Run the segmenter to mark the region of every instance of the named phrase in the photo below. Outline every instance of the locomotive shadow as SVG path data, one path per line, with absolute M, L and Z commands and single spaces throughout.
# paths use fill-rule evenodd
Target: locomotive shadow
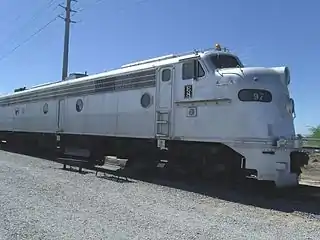
M 84 170 L 83 168 L 80 173 L 79 171 L 80 170 L 76 167 L 65 168 L 65 169 L 62 167 L 56 167 L 58 168 L 54 168 L 56 169 L 68 172 L 72 172 L 77 173 L 82 175 L 86 175 L 87 174 L 92 173 L 92 172 Z
M 316 215 L 317 218 L 320 218 L 320 187 L 304 185 L 300 185 L 295 188 L 282 189 L 278 190 L 271 189 L 267 187 L 265 188 L 255 182 L 250 180 L 235 184 L 230 184 L 230 182 L 222 180 L 209 181 L 199 181 L 199 180 L 191 182 L 183 179 L 178 180 L 176 179 L 172 180 L 165 177 L 153 177 L 133 176 L 131 175 L 129 179 L 147 182 L 154 184 L 182 190 L 199 194 L 209 197 L 242 204 L 249 205 L 266 209 L 271 209 L 288 213 L 299 212 Z M 56 162 L 54 158 L 49 154 L 42 154 L 38 152 L 27 153 L 23 151 L 2 148 L 2 150 L 40 158 L 51 161 Z M 113 181 L 116 181 L 116 177 L 112 175 L 107 177 L 98 175 L 97 177 Z M 79 173 L 76 168 L 75 172 Z M 57 168 L 62 170 L 64 168 Z M 94 173 L 89 171 L 88 173 Z
M 0 145 L 0 150 L 32 157 L 40 158 L 44 160 L 62 164 L 61 162 L 56 161 L 56 160 L 53 153 L 44 152 L 40 152 L 36 150 L 27 151 L 16 148 L 15 148 L 8 146 L 2 145 L 1 147 Z M 129 179 L 129 175 L 127 179 L 127 180 L 123 177 L 121 176 L 118 180 L 118 177 L 107 171 L 103 172 L 101 170 L 100 174 L 102 173 L 106 173 L 106 175 L 99 175 L 99 174 L 95 177 L 102 179 L 108 180 L 120 183 L 135 183 L 135 181 Z M 62 165 L 61 167 L 54 167 L 54 169 L 63 171 L 72 172 L 84 175 L 88 174 L 92 174 L 95 175 L 95 168 L 82 168 L 82 172 L 79 172 L 79 168 L 75 166 L 68 167 L 64 169 Z
M 179 182 L 175 182 L 157 179 L 154 179 L 148 182 L 159 185 L 199 194 L 209 197 L 231 202 L 254 206 L 266 209 L 270 209 L 288 213 L 299 212 L 316 215 L 315 217 L 320 218 L 320 187 L 301 185 L 295 188 L 279 189 L 280 190 L 259 187 L 259 184 L 250 180 L 234 185 L 222 181 L 216 182 L 209 182 L 198 181 L 195 183 L 187 183 L 183 181 Z
M 41 152 L 37 149 L 29 149 L 27 150 L 23 149 L 13 146 L 4 144 L 0 144 L 0 150 L 13 153 L 19 154 L 32 157 L 40 158 L 46 160 L 53 161 L 57 162 L 55 160 L 54 154 L 51 152 L 44 152 L 46 151 Z
M 123 177 L 118 178 L 117 176 L 109 175 L 98 175 L 97 178 L 102 179 L 104 179 L 120 183 L 135 183 L 135 181 L 128 179 L 123 178 Z

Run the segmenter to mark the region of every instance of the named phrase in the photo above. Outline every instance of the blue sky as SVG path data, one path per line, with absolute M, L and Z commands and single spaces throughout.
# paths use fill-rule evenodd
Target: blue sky
M 320 24 L 320 1 L 314 0 L 302 1 L 282 0 L 227 0 L 221 1 L 209 0 L 79 0 L 72 5 L 75 10 L 83 9 L 72 17 L 77 23 L 72 25 L 70 41 L 69 72 L 82 72 L 86 71 L 90 74 L 114 68 L 129 62 L 167 54 L 211 47 L 217 42 L 226 46 L 239 56 L 246 65 L 271 67 L 285 65 L 290 67 L 292 80 L 290 90 L 295 100 L 297 116 L 295 120 L 297 132 L 307 133 L 307 126 L 320 124 L 320 118 L 318 89 L 320 85 L 316 72 L 319 68 Z M 34 0 L 30 1 L 8 0 L 0 2 L 1 15 L 0 30 L 0 67 L 1 71 L 0 92 L 10 92 L 15 88 L 59 80 L 61 76 L 64 24 L 62 20 L 58 19 L 29 41 L 12 52 L 11 50 L 26 40 L 36 31 L 64 10 L 56 7 L 65 0 L 53 0 L 51 7 L 45 7 L 50 0 Z

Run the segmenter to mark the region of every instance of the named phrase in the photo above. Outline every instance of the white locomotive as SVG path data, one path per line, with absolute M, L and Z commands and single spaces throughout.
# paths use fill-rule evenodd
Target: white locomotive
M 153 165 L 153 158 L 166 157 L 171 168 L 178 168 L 189 174 L 199 174 L 209 177 L 221 171 L 233 174 L 237 173 L 260 180 L 273 181 L 279 187 L 297 185 L 300 172 L 300 167 L 308 162 L 308 157 L 301 154 L 301 140 L 295 136 L 294 121 L 294 103 L 289 94 L 290 73 L 287 67 L 270 68 L 258 67 L 244 67 L 237 56 L 221 49 L 220 44 L 213 49 L 177 55 L 169 55 L 125 65 L 118 69 L 88 76 L 79 76 L 73 79 L 27 89 L 0 97 L 0 136 L 2 141 L 28 148 L 41 148 L 47 151 L 54 150 L 58 144 L 62 151 L 89 158 L 94 162 L 101 160 L 106 155 L 113 155 L 128 158 L 131 166 L 146 170 Z

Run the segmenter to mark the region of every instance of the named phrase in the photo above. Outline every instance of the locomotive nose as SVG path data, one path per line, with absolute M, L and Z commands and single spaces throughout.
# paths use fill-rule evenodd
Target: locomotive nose
M 281 81 L 285 86 L 288 86 L 290 83 L 290 71 L 288 67 L 286 66 L 282 66 L 284 67 L 276 67 L 270 68 L 280 75 Z

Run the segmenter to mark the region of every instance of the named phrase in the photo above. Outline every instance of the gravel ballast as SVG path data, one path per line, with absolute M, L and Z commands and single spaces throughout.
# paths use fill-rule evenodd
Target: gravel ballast
M 227 201 L 204 195 L 135 180 L 131 182 L 117 182 L 110 179 L 98 178 L 92 170 L 85 174 L 62 170 L 62 165 L 41 159 L 0 151 L 0 239 L 60 239 L 115 239 L 168 239 L 172 240 L 189 239 L 319 239 L 320 233 L 320 219 L 318 213 L 284 212 L 242 204 L 235 201 Z

